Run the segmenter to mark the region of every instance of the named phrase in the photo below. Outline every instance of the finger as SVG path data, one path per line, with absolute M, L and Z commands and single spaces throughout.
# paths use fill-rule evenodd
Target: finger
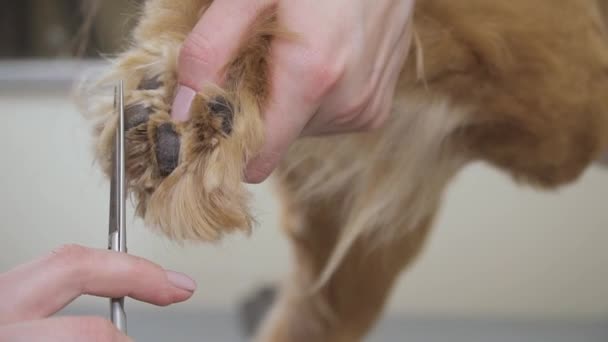
M 392 111 L 392 106 L 397 85 L 401 74 L 400 72 L 408 57 L 408 51 L 411 47 L 412 37 L 412 32 L 408 27 L 399 38 L 397 42 L 391 49 L 393 52 L 386 63 L 380 80 L 378 86 L 378 91 L 366 110 L 362 113 L 360 121 L 363 125 L 356 127 L 352 127 L 351 131 L 366 131 L 382 127 L 386 122 Z
M 41 341 L 48 342 L 78 342 L 85 341 L 108 342 L 130 342 L 132 340 L 118 331 L 109 321 L 99 317 L 57 317 L 48 319 L 22 322 L 4 326 L 0 326 L 0 341 L 23 342 Z
M 412 46 L 413 34 L 413 24 L 410 19 L 413 3 L 404 3 L 404 6 L 410 9 L 397 12 L 404 17 L 397 21 L 406 23 L 402 32 L 394 43 L 386 50 L 391 51 L 384 65 L 381 78 L 378 87 L 379 91 L 367 110 L 362 114 L 362 122 L 365 124 L 363 128 L 372 129 L 381 127 L 386 122 L 392 111 L 392 105 L 397 85 L 401 76 L 401 71 L 406 61 Z
M 28 319 L 34 319 L 46 317 L 58 311 L 82 294 L 114 298 L 128 296 L 141 301 L 163 306 L 183 301 L 190 298 L 196 286 L 194 281 L 182 274 L 170 271 L 166 271 L 159 266 L 148 261 L 131 255 L 98 249 L 92 249 L 74 245 L 70 245 L 59 249 L 50 255 L 0 275 L 0 324 Z
M 410 20 L 412 2 L 403 2 L 400 11 L 394 11 L 395 18 L 387 18 L 386 20 L 397 23 L 403 23 L 402 26 L 395 25 L 385 36 L 394 38 L 383 40 L 374 51 L 377 55 L 366 58 L 376 61 L 378 72 L 362 72 L 363 68 L 359 68 L 359 72 L 349 73 L 348 78 L 343 81 L 346 85 L 340 88 L 341 93 L 336 96 L 330 104 L 324 103 L 323 111 L 315 115 L 304 129 L 303 135 L 312 136 L 319 136 L 343 133 L 365 132 L 382 127 L 390 115 L 396 87 L 404 64 L 408 56 L 412 41 L 413 26 Z M 344 104 L 350 103 L 353 99 L 364 98 L 367 93 L 373 95 L 360 106 L 345 106 L 354 109 L 348 116 L 326 114 L 339 113 L 345 108 Z M 363 91 L 367 86 L 371 86 L 371 91 Z
M 220 84 L 223 78 L 222 69 L 229 60 L 237 51 L 245 34 L 253 24 L 259 12 L 266 6 L 270 4 L 269 0 L 220 0 L 212 2 L 192 31 L 185 40 L 180 52 L 178 63 L 178 79 L 179 85 L 173 105 L 172 116 L 177 121 L 187 121 L 190 107 L 196 93 L 201 90 L 202 86 L 207 83 Z
M 282 55 L 281 58 L 274 58 L 277 62 L 271 65 L 270 76 L 271 95 L 264 111 L 265 142 L 259 154 L 248 162 L 245 172 L 245 181 L 249 183 L 261 183 L 271 174 L 287 151 L 289 147 L 300 135 L 303 129 L 311 118 L 319 104 L 306 98 L 306 85 L 314 83 L 304 77 L 294 77 L 293 75 L 298 73 L 290 69 L 290 64 L 283 64 L 278 62 L 290 63 L 294 60 L 288 55 Z M 297 52 L 298 50 L 276 44 L 276 51 L 284 51 Z

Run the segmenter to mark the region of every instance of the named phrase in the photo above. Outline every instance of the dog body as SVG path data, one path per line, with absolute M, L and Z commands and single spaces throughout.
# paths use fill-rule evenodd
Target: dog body
M 261 341 L 357 341 L 364 337 L 377 319 L 397 277 L 421 250 L 447 184 L 469 162 L 484 161 L 512 175 L 515 181 L 549 190 L 574 181 L 608 146 L 608 28 L 605 18 L 608 7 L 602 0 L 565 0 L 557 6 L 553 0 L 461 0 L 418 0 L 413 16 L 413 44 L 397 85 L 391 118 L 383 128 L 365 133 L 303 138 L 294 144 L 274 175 L 283 208 L 283 224 L 295 254 L 294 268 L 257 337 Z M 258 151 L 263 141 L 261 112 L 268 97 L 268 51 L 274 39 L 280 39 L 280 21 L 271 8 L 262 14 L 237 54 L 227 65 L 227 83 L 221 88 L 207 87 L 196 97 L 190 122 L 179 124 L 170 121 L 169 108 L 176 84 L 176 62 L 180 46 L 211 0 L 148 0 L 133 36 L 134 46 L 115 59 L 115 65 L 94 87 L 109 85 L 117 78 L 126 80 L 129 149 L 128 164 L 129 185 L 138 202 L 138 213 L 172 239 L 214 241 L 232 231 L 251 228 L 246 192 L 241 181 L 245 162 Z M 105 170 L 109 170 L 110 150 L 115 123 L 110 100 L 99 98 L 94 107 L 83 109 L 99 122 L 96 132 L 97 156 Z

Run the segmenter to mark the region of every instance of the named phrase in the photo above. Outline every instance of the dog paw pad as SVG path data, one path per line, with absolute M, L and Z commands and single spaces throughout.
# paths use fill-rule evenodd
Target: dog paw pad
M 161 81 L 160 80 L 160 76 L 156 76 L 151 78 L 144 78 L 139 84 L 137 89 L 140 90 L 154 90 L 159 88 L 163 86 L 163 82 Z
M 151 113 L 153 109 L 142 104 L 130 104 L 125 109 L 125 129 L 129 130 L 142 124 L 146 123 L 149 119 Z
M 165 177 L 172 173 L 174 169 L 178 166 L 180 147 L 180 137 L 176 131 L 172 123 L 164 123 L 159 125 L 156 132 L 156 156 L 159 172 L 162 177 Z

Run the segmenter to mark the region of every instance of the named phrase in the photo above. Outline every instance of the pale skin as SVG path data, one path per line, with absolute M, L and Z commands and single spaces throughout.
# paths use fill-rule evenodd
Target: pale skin
M 184 274 L 167 270 L 147 260 L 134 256 L 107 250 L 93 249 L 76 245 L 69 245 L 59 248 L 36 260 L 19 266 L 0 275 L 0 341 L 76 342 L 81 341 L 120 342 L 132 340 L 118 331 L 108 319 L 101 317 L 49 317 L 59 311 L 81 295 L 90 295 L 109 298 L 126 297 L 160 306 L 165 306 L 185 301 L 191 297 L 196 288 L 195 282 Z
M 245 174 L 246 182 L 261 183 L 271 174 L 291 144 L 299 137 L 371 130 L 382 126 L 388 117 L 399 73 L 405 61 L 411 42 L 411 32 L 408 28 L 415 0 L 342 0 L 320 1 L 256 0 L 215 0 L 186 39 L 180 54 L 178 69 L 180 87 L 173 106 L 172 117 L 178 121 L 187 120 L 191 99 L 207 83 L 221 84 L 223 77 L 220 70 L 237 49 L 243 36 L 261 11 L 271 5 L 276 5 L 281 24 L 289 31 L 298 35 L 296 40 L 277 40 L 273 43 L 270 75 L 271 95 L 267 107 L 263 109 L 266 142 L 260 154 L 249 162 Z

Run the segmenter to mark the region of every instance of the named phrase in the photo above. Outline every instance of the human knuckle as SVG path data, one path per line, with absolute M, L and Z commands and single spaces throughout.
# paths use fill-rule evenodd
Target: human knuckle
M 87 257 L 88 253 L 88 248 L 75 244 L 65 244 L 55 249 L 51 252 L 51 258 L 58 260 L 61 262 L 71 262 L 74 260 L 81 260 L 86 257 Z
M 144 259 L 140 257 L 134 256 L 129 256 L 126 263 L 126 272 L 130 274 L 135 274 L 139 276 L 144 276 L 145 274 L 150 272 L 150 263 Z
M 343 64 L 340 61 L 327 57 L 320 56 L 306 62 L 304 66 L 305 71 L 309 76 L 310 81 L 308 85 L 309 91 L 312 96 L 319 98 L 325 95 L 333 88 L 343 75 L 345 68 Z
M 46 261 L 54 270 L 58 270 L 67 276 L 72 282 L 74 286 L 77 286 L 80 291 L 86 291 L 86 280 L 90 273 L 90 263 L 94 260 L 90 248 L 75 244 L 66 244 L 54 249 L 46 259 Z
M 202 34 L 195 31 L 188 36 L 180 49 L 179 58 L 179 63 L 194 61 L 195 62 L 202 65 L 212 65 L 215 61 L 215 49 L 212 44 L 211 41 Z

